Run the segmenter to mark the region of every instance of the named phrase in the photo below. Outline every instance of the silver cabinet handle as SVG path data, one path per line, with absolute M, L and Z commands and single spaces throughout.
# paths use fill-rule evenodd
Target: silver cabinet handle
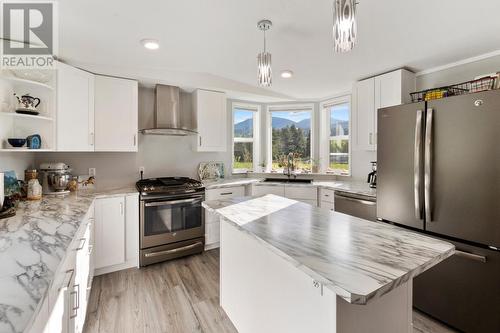
M 134 134 L 133 141 L 133 145 L 135 148 L 136 144 L 136 140 L 137 134 Z
M 372 136 L 373 137 L 372 133 L 370 131 L 369 136 L 369 144 L 372 145 L 373 140 Z
M 485 263 L 487 262 L 487 257 L 485 256 L 479 255 L 464 251 L 458 250 L 456 250 L 455 253 L 458 256 L 464 258 L 469 259 L 480 262 Z
M 199 136 L 199 146 L 202 146 L 202 138 L 203 137 Z
M 192 203 L 201 201 L 201 198 L 196 198 L 194 199 L 188 199 L 178 200 L 166 201 L 156 202 L 146 203 L 145 206 L 148 207 L 153 207 L 166 205 L 170 205 L 182 203 Z
M 415 217 L 418 219 L 422 219 L 421 194 L 421 180 L 420 173 L 421 169 L 422 137 L 422 118 L 423 114 L 422 110 L 417 110 L 415 130 L 414 155 L 414 199 Z
M 424 198 L 425 212 L 426 222 L 432 222 L 432 200 L 431 196 L 432 192 L 431 190 L 432 182 L 432 155 L 433 151 L 432 148 L 433 144 L 432 140 L 433 120 L 433 109 L 429 108 L 427 111 L 427 115 L 425 137 L 425 143 L 424 166 L 424 190 L 425 194 Z
M 225 193 L 220 193 L 220 195 L 231 195 L 234 193 L 232 192 L 223 192 Z
M 185 250 L 187 250 L 204 245 L 200 242 L 196 242 L 196 243 L 182 247 L 169 250 L 162 251 L 149 253 L 146 253 L 145 256 L 147 258 L 155 257 L 167 254 L 174 253 Z
M 77 250 L 75 251 L 79 251 L 83 249 L 87 239 L 85 238 L 81 238 L 80 241 L 81 242 L 79 247 L 75 249 Z
M 79 284 L 77 284 L 73 286 L 76 288 L 76 291 L 74 290 L 70 292 L 70 296 L 73 298 L 73 302 L 74 306 L 72 306 L 71 310 L 75 312 L 69 316 L 72 319 L 78 316 L 78 310 L 80 306 L 79 297 L 80 292 L 80 288 Z
M 94 144 L 94 133 L 92 132 L 90 133 L 89 134 L 89 141 L 91 146 L 95 145 Z

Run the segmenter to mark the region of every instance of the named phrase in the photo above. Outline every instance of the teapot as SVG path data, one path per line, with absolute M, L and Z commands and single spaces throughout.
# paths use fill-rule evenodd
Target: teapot
M 41 100 L 39 98 L 30 96 L 29 94 L 22 95 L 20 98 L 15 92 L 14 95 L 17 98 L 19 107 L 31 110 L 36 110 L 36 107 L 40 104 Z

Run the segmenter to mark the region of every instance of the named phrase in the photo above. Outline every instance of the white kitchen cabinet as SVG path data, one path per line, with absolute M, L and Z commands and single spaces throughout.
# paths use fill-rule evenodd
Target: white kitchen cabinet
M 223 152 L 227 151 L 227 121 L 228 123 L 227 112 L 226 97 L 225 93 L 198 89 L 193 94 L 192 107 L 193 105 L 194 122 L 198 132 L 194 146 L 194 150 L 200 152 Z
M 331 210 L 333 211 L 334 209 L 334 190 L 330 189 L 321 188 L 317 191 L 319 191 L 319 207 Z
M 112 197 L 110 198 L 101 198 L 96 200 L 95 205 L 95 260 L 94 264 L 96 269 L 123 264 L 125 261 L 125 197 Z
M 138 267 L 138 262 L 139 246 L 138 242 L 139 238 L 139 221 L 138 194 L 129 194 L 131 195 L 96 199 L 95 204 L 95 257 L 94 261 L 95 275 L 100 275 L 132 267 Z
M 94 151 L 94 75 L 90 73 L 65 64 L 57 62 L 57 113 L 56 139 L 58 151 Z
M 106 151 L 137 152 L 138 116 L 138 82 L 133 80 L 97 75 L 95 77 L 95 151 Z
M 285 195 L 285 186 L 280 184 L 281 185 L 266 185 L 254 184 L 252 188 L 252 195 L 255 196 L 262 196 L 268 194 L 272 194 L 284 197 Z
M 415 74 L 405 69 L 401 69 L 357 82 L 353 88 L 353 105 L 352 109 L 353 113 L 354 145 L 357 150 L 376 150 L 377 138 L 377 109 L 411 102 L 409 93 L 415 91 Z
M 205 249 L 211 249 L 219 247 L 220 237 L 220 224 L 219 217 L 215 214 L 205 211 Z M 209 201 L 212 200 L 216 200 L 239 197 L 245 196 L 245 192 L 246 190 L 245 186 L 235 186 L 231 187 L 228 187 L 216 189 L 209 189 L 205 191 L 205 200 Z
M 92 251 L 93 241 L 91 237 L 93 228 L 91 214 L 87 214 L 89 215 L 83 220 L 80 228 L 75 235 L 73 240 L 68 248 L 66 256 L 56 272 L 52 283 L 47 295 L 48 305 L 48 316 L 46 320 L 45 328 L 43 332 L 49 333 L 82 333 L 84 324 L 88 300 L 88 282 L 92 277 L 92 269 L 90 265 L 93 255 Z M 33 332 L 42 332 L 39 330 L 30 330 Z M 92 205 L 90 210 L 94 210 Z
M 316 186 L 301 186 L 285 185 L 285 197 L 306 203 L 311 204 L 309 205 L 317 206 L 317 201 L 318 203 L 317 197 L 318 195 Z
M 375 122 L 375 90 L 374 79 L 370 78 L 356 83 L 353 92 L 354 96 L 353 101 L 353 112 L 355 109 L 355 117 L 353 117 L 356 129 L 355 136 L 355 143 L 358 149 L 365 150 L 369 150 L 373 149 L 373 138 Z

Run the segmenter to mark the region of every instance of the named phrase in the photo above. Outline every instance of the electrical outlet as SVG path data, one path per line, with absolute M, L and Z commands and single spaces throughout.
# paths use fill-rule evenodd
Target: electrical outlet
M 145 173 L 145 168 L 146 167 L 142 166 L 140 167 L 139 168 L 139 172 L 142 173 L 140 172 Z
M 90 177 L 95 177 L 96 173 L 96 168 L 89 168 L 88 173 Z

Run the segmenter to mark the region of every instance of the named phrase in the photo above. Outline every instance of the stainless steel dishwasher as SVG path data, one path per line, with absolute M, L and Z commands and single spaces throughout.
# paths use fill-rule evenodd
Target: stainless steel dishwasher
M 345 192 L 339 191 L 335 191 L 335 196 L 334 203 L 335 211 L 343 213 L 368 220 L 376 221 L 376 198 L 374 197 L 364 195 Z

